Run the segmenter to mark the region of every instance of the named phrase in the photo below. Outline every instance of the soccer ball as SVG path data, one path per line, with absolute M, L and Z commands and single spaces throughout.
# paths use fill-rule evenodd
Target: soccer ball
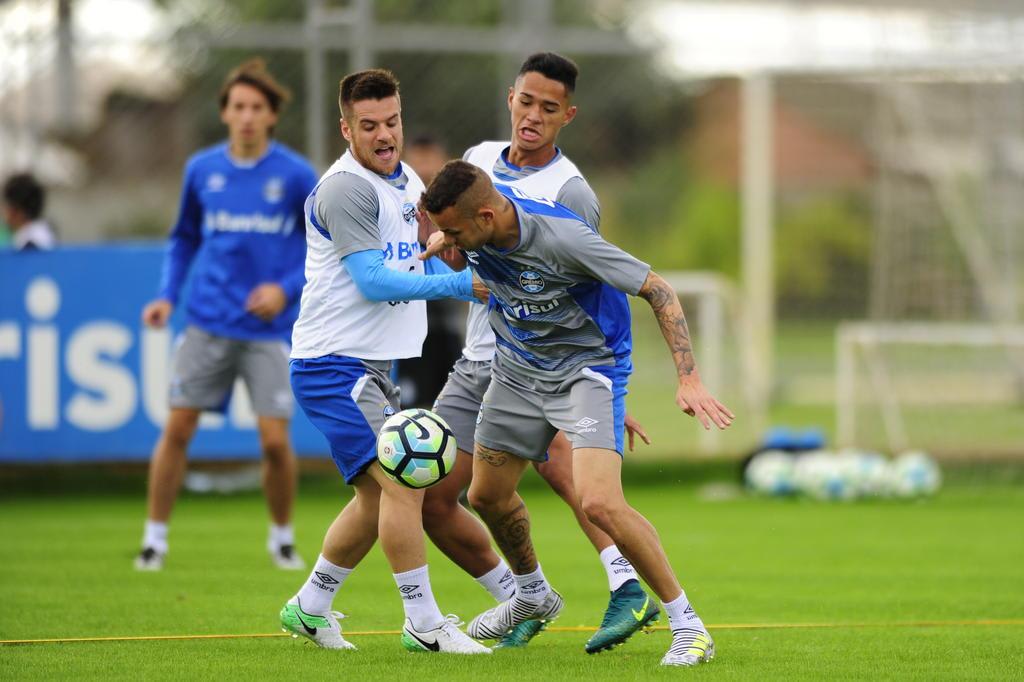
M 890 465 L 888 459 L 880 454 L 868 451 L 853 449 L 848 449 L 840 452 L 839 456 L 843 462 L 842 466 L 847 467 L 852 476 L 855 495 L 859 497 L 879 497 L 887 494 L 890 483 Z
M 407 409 L 394 414 L 382 426 L 377 441 L 377 455 L 379 464 L 387 476 L 399 483 L 410 488 L 425 488 L 437 483 L 449 473 L 454 465 L 456 456 L 456 443 L 454 435 L 445 421 L 434 413 L 423 409 Z
M 902 454 L 894 460 L 890 468 L 890 490 L 895 496 L 906 498 L 935 494 L 941 485 L 941 473 L 935 461 L 925 453 L 920 451 L 910 451 Z
M 794 478 L 798 489 L 812 498 L 823 500 L 850 500 L 856 495 L 854 471 L 846 459 L 828 451 L 815 451 L 801 456 L 796 462 Z
M 775 496 L 787 495 L 795 492 L 794 469 L 794 458 L 786 452 L 779 450 L 767 450 L 754 456 L 748 464 L 744 473 L 745 481 L 748 487 L 759 494 Z

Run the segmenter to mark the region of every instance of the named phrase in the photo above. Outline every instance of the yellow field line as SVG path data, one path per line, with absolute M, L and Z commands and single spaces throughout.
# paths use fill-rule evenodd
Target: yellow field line
M 920 621 L 827 623 L 748 623 L 708 625 L 708 630 L 787 629 L 812 629 L 930 627 L 1007 626 L 1024 626 L 1024 619 L 984 619 L 978 620 Z M 95 637 L 6 640 L 0 640 L 0 645 L 51 644 L 60 643 L 154 641 L 273 638 L 291 636 L 286 633 L 254 633 L 250 634 L 210 634 Z M 345 631 L 345 636 L 366 636 L 399 635 L 401 630 L 375 630 L 371 631 Z M 598 628 L 591 626 L 553 626 L 546 629 L 547 632 L 593 632 Z M 654 626 L 652 630 L 668 630 L 667 626 Z

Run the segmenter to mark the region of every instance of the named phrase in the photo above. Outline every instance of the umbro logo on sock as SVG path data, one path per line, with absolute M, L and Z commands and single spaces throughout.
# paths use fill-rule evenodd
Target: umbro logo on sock
M 327 574 L 318 571 L 314 571 L 315 579 L 311 577 L 310 582 L 316 587 L 329 592 L 335 592 L 335 588 L 332 586 L 339 584 L 339 581 Z
M 410 600 L 418 598 L 423 596 L 423 592 L 416 591 L 420 589 L 420 585 L 405 584 L 398 587 L 403 599 Z
M 537 580 L 528 584 L 521 587 L 521 588 L 524 593 L 528 593 L 539 590 L 539 588 L 546 584 L 544 580 Z
M 328 574 L 316 571 L 313 573 L 326 585 L 334 585 L 340 582 Z
M 629 560 L 622 556 L 610 562 L 612 565 L 623 566 L 632 566 Z
M 503 584 L 508 582 L 512 580 L 513 576 L 510 569 L 506 571 L 506 572 L 499 581 L 499 583 Z

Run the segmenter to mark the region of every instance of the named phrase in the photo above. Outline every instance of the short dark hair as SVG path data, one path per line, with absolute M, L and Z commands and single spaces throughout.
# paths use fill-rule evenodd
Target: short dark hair
M 460 198 L 482 178 L 488 179 L 485 173 L 477 166 L 462 160 L 452 160 L 447 162 L 430 184 L 422 196 L 421 201 L 423 208 L 430 213 L 437 214 L 458 203 Z
M 573 94 L 579 71 L 578 67 L 571 59 L 552 52 L 541 52 L 529 56 L 523 63 L 519 71 L 517 78 L 529 72 L 536 72 L 552 80 L 560 82 L 565 86 L 567 94 Z
M 356 102 L 370 99 L 379 100 L 394 96 L 399 96 L 399 82 L 391 71 L 384 69 L 369 69 L 347 75 L 341 80 L 339 86 L 339 106 L 343 116 L 348 115 L 352 104 Z
M 20 173 L 11 176 L 5 183 L 3 189 L 3 198 L 6 203 L 24 213 L 30 221 L 40 218 L 45 202 L 45 192 L 42 186 L 33 175 L 26 173 Z
M 221 111 L 227 106 L 231 89 L 234 85 L 243 84 L 253 87 L 260 91 L 266 98 L 272 111 L 278 113 L 283 104 L 290 100 L 291 94 L 288 89 L 276 81 L 267 69 L 265 61 L 260 58 L 253 58 L 243 63 L 231 71 L 224 80 L 219 93 L 219 102 Z

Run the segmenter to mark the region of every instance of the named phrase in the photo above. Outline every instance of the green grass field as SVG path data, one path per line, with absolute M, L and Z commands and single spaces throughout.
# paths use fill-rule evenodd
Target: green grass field
M 717 660 L 699 670 L 661 670 L 657 664 L 670 639 L 665 631 L 636 636 L 624 647 L 593 657 L 581 651 L 588 632 L 546 632 L 525 650 L 468 659 L 405 653 L 396 634 L 352 634 L 358 653 L 322 651 L 289 638 L 0 645 L 0 678 L 294 679 L 640 679 L 687 676 L 729 679 L 1020 679 L 1024 673 L 1024 491 L 1018 483 L 958 477 L 935 499 L 906 503 L 882 501 L 838 505 L 716 494 L 695 479 L 724 476 L 725 468 L 702 472 L 691 466 L 643 464 L 635 468 L 628 496 L 656 525 L 692 599 L 717 639 Z M 0 507 L 0 639 L 278 633 L 276 613 L 305 576 L 275 571 L 264 552 L 265 515 L 261 496 L 183 497 L 175 514 L 167 570 L 158 574 L 137 574 L 130 566 L 142 527 L 143 497 L 137 482 L 98 490 L 16 493 L 8 480 Z M 557 626 L 597 625 L 608 595 L 602 570 L 567 509 L 546 490 L 531 483 L 524 492 L 532 512 L 535 540 L 546 573 L 568 602 Z M 347 632 L 396 630 L 403 620 L 394 584 L 380 550 L 376 548 L 344 587 L 335 605 L 350 616 L 342 623 Z M 331 473 L 305 480 L 296 519 L 301 550 L 311 559 L 326 526 L 349 494 Z M 488 596 L 435 551 L 431 555 L 433 587 L 443 610 L 468 619 L 490 605 Z M 1012 624 L 907 626 L 908 622 L 1014 620 Z M 744 624 L 828 624 L 835 627 L 736 628 Z

